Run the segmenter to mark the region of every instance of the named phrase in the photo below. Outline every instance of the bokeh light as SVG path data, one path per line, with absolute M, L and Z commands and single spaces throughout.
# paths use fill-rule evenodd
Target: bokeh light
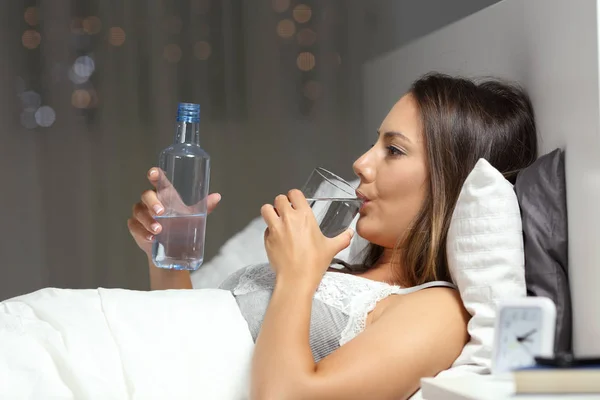
M 298 32 L 297 39 L 299 45 L 304 46 L 306 47 L 311 46 L 315 43 L 317 39 L 317 35 L 315 31 L 309 28 L 304 28 Z
M 22 104 L 25 109 L 31 108 L 35 110 L 40 107 L 41 103 L 41 96 L 37 93 L 34 91 L 29 90 L 31 91 L 26 91 L 21 94 L 20 97 Z
M 31 26 L 34 26 L 38 24 L 39 20 L 39 12 L 37 7 L 29 7 L 25 10 L 24 15 L 24 19 L 27 24 Z
M 23 33 L 22 38 L 22 45 L 28 49 L 33 49 L 37 48 L 40 44 L 41 40 L 41 36 L 40 33 L 34 30 L 27 30 Z
M 311 18 L 312 16 L 312 12 L 311 8 L 307 5 L 303 4 L 299 4 L 294 8 L 293 12 L 293 16 L 295 20 L 299 23 L 304 23 L 308 22 Z
M 20 116 L 20 120 L 23 127 L 27 129 L 33 129 L 37 127 L 38 125 L 36 121 L 35 116 L 36 108 L 25 108 L 27 109 L 23 110 Z
M 82 89 L 75 89 L 72 94 L 71 101 L 72 105 L 76 108 L 82 109 L 86 108 L 90 105 L 91 101 L 91 95 L 88 90 Z
M 69 72 L 69 78 L 73 83 L 80 84 L 85 82 L 88 80 L 95 70 L 95 63 L 93 59 L 89 56 L 79 56 L 75 61 L 72 67 Z
M 36 123 L 40 126 L 45 127 L 49 127 L 55 122 L 56 116 L 54 109 L 49 106 L 42 106 L 35 111 L 34 116 Z
M 316 62 L 315 60 L 315 56 L 310 52 L 303 52 L 298 55 L 297 60 L 297 65 L 299 69 L 306 72 L 312 70 L 315 66 Z
M 96 16 L 89 16 L 82 21 L 82 27 L 85 32 L 86 33 L 90 35 L 98 34 L 101 30 L 102 28 L 102 24 L 100 19 Z
M 182 22 L 180 18 L 176 16 L 171 16 L 166 19 L 165 24 L 166 30 L 168 34 L 175 35 L 180 33 L 182 28 Z
M 68 77 L 71 82 L 75 84 L 81 84 L 85 83 L 88 79 L 89 78 L 85 77 L 79 75 L 75 73 L 74 68 L 71 67 L 68 72 Z
M 276 12 L 281 13 L 285 12 L 288 9 L 290 5 L 290 0 L 273 0 L 272 3 L 273 8 Z
M 163 55 L 168 62 L 172 63 L 176 63 L 180 61 L 182 54 L 181 48 L 176 44 L 169 44 L 164 47 Z
M 277 25 L 277 33 L 280 37 L 284 38 L 288 38 L 292 37 L 295 33 L 296 30 L 295 25 L 293 21 L 289 19 L 282 19 Z
M 118 27 L 111 27 L 109 30 L 108 37 L 109 43 L 114 46 L 120 46 L 124 44 L 126 37 L 125 31 L 122 28 Z
M 303 87 L 303 94 L 309 99 L 313 101 L 315 101 L 322 96 L 322 86 L 319 82 L 311 80 L 311 81 L 306 82 Z
M 212 50 L 210 43 L 209 43 L 205 41 L 200 41 L 196 43 L 195 43 L 193 51 L 194 51 L 194 53 L 195 57 L 201 60 L 206 60 L 210 57 Z

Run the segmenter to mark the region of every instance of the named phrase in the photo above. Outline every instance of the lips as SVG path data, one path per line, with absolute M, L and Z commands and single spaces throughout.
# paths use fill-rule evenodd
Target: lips
M 362 200 L 362 201 L 366 203 L 366 202 L 370 201 L 369 198 L 359 191 L 357 190 L 355 191 L 357 198 L 358 198 Z
M 362 212 L 365 207 L 370 201 L 368 197 L 362 193 L 360 191 L 356 190 L 356 197 L 362 200 L 362 203 L 360 207 L 359 212 Z

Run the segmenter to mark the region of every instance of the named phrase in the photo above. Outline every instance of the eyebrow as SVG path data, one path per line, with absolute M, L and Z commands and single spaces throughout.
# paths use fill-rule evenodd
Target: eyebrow
M 389 138 L 396 137 L 401 139 L 409 143 L 411 143 L 410 139 L 405 135 L 400 132 L 396 131 L 386 131 L 384 134 L 383 132 L 384 138 Z M 379 130 L 377 132 L 379 136 L 381 133 L 381 131 Z

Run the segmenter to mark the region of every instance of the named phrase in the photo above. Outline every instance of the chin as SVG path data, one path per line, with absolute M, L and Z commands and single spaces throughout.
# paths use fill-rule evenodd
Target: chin
M 380 246 L 387 248 L 393 248 L 395 245 L 395 238 L 391 240 L 389 237 L 385 237 L 385 235 L 382 235 L 382 225 L 375 220 L 365 215 L 360 217 L 357 221 L 356 226 L 356 233 L 361 237 L 371 243 Z
M 372 243 L 377 244 L 377 233 L 376 224 L 372 223 L 375 221 L 370 221 L 367 216 L 362 216 L 357 220 L 356 227 L 356 232 L 359 236 L 368 241 Z

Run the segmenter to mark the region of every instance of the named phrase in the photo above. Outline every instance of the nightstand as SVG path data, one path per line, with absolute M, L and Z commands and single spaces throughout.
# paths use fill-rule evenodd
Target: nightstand
M 538 400 L 600 400 L 600 394 L 582 395 L 567 394 L 565 395 L 514 395 L 514 385 L 510 375 L 499 375 L 497 376 L 485 375 L 479 376 L 442 377 L 438 378 L 425 378 L 421 380 L 422 399 L 427 400 Z

